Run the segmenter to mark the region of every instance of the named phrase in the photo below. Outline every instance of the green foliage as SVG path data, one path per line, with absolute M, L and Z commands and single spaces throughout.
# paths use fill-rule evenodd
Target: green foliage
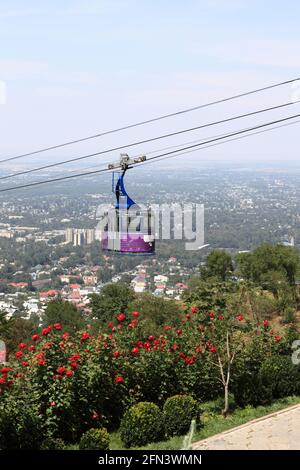
M 204 279 L 211 278 L 215 278 L 219 281 L 223 282 L 227 280 L 231 276 L 233 272 L 233 266 L 232 259 L 231 255 L 224 250 L 220 250 L 216 249 L 209 254 L 207 258 L 205 267 L 201 269 L 201 275 Z
M 84 327 L 85 322 L 83 318 L 82 314 L 74 305 L 69 302 L 65 302 L 61 300 L 56 300 L 48 303 L 44 316 L 44 326 L 55 323 L 60 323 L 64 325 L 64 329 L 69 332 L 76 331 Z
M 289 356 L 277 356 L 271 357 L 265 360 L 260 368 L 259 375 L 262 387 L 269 390 L 271 395 L 275 399 L 298 394 L 300 393 L 300 367 L 293 364 Z
M 40 450 L 64 450 L 65 448 L 65 444 L 63 440 L 59 438 L 48 437 L 43 441 L 41 445 Z
M 79 450 L 109 450 L 109 445 L 110 439 L 109 434 L 105 428 L 91 428 L 83 434 L 80 440 L 79 445 Z
M 192 420 L 196 420 L 196 424 L 200 422 L 200 410 L 199 403 L 195 399 L 190 396 L 186 395 L 177 395 L 167 399 L 164 405 L 163 409 L 165 428 L 167 436 L 171 436 L 185 434 L 189 430 Z
M 297 248 L 280 245 L 271 245 L 265 244 L 260 246 L 251 253 L 242 253 L 237 256 L 238 267 L 241 274 L 245 279 L 252 280 L 255 284 L 260 285 L 276 293 L 284 281 L 291 286 L 295 286 L 295 278 L 299 265 L 299 253 Z
M 118 283 L 112 283 L 104 286 L 100 294 L 91 294 L 91 304 L 93 316 L 97 318 L 104 323 L 112 319 L 112 317 L 116 315 L 121 312 L 124 312 L 127 308 L 129 303 L 134 300 L 135 296 L 133 290 L 129 288 L 126 284 Z
M 135 446 L 141 446 L 151 442 L 159 441 L 164 436 L 163 415 L 158 406 L 153 403 L 147 402 L 141 402 L 128 409 L 121 422 L 120 433 L 122 441 L 127 448 Z

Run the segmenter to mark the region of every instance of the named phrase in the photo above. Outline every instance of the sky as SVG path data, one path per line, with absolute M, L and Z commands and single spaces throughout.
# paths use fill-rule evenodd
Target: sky
M 1 128 L 0 159 L 39 148 L 96 133 L 270 84 L 300 76 L 300 43 L 299 28 L 300 6 L 299 1 L 215 0 L 102 0 L 66 1 L 0 0 L 0 124 Z M 240 100 L 194 112 L 189 114 L 82 144 L 14 162 L 13 169 L 93 152 L 216 120 L 289 101 L 295 91 L 289 86 Z M 297 163 L 299 124 L 199 152 L 167 162 L 170 167 L 195 166 L 206 161 L 269 163 L 291 161 Z M 199 132 L 134 148 L 126 147 L 128 153 L 145 153 L 168 146 L 208 137 L 290 115 L 300 113 L 300 105 L 225 126 L 218 126 Z M 82 163 L 86 167 L 118 160 L 118 152 Z

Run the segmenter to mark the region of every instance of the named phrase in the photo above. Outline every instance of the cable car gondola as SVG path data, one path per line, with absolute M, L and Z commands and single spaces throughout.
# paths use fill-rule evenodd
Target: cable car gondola
M 150 255 L 154 254 L 155 248 L 154 221 L 152 210 L 149 208 L 142 208 L 133 201 L 127 193 L 124 184 L 124 177 L 131 163 L 139 163 L 145 161 L 147 157 L 143 156 L 132 159 L 126 154 L 121 154 L 120 162 L 108 165 L 108 169 L 120 168 L 121 171 L 115 179 L 116 172 L 113 172 L 112 183 L 112 189 L 116 196 L 116 205 L 104 214 L 106 224 L 101 235 L 101 246 L 103 251 L 110 251 L 122 254 L 141 255 Z

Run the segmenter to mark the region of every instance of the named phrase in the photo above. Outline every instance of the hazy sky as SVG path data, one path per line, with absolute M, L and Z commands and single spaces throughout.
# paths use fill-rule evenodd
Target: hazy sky
M 0 79 L 6 83 L 7 95 L 6 104 L 0 104 L 0 118 L 1 132 L 0 158 L 108 129 L 157 115 L 166 113 L 275 82 L 300 76 L 300 49 L 299 28 L 300 6 L 299 1 L 219 0 L 104 0 L 66 1 L 0 0 Z M 236 102 L 200 111 L 142 128 L 36 157 L 31 162 L 40 164 L 42 160 L 74 156 L 162 133 L 195 125 L 273 104 L 290 101 L 292 91 L 290 86 L 280 90 L 259 95 Z M 201 160 L 297 160 L 299 127 L 295 125 L 287 128 L 200 152 L 186 159 L 187 166 Z M 216 134 L 289 115 L 300 113 L 300 104 L 292 108 L 232 124 L 141 147 L 131 152 L 147 152 L 158 148 Z M 102 160 L 92 159 L 88 165 L 95 165 Z M 172 164 L 183 164 L 179 157 Z M 111 155 L 108 159 L 116 160 L 119 155 Z

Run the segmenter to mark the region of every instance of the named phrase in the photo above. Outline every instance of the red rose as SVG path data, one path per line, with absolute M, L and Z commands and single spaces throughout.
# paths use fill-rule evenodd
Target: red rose
M 114 324 L 113 326 L 113 322 L 110 321 L 108 324 L 108 325 L 109 328 L 113 328 Z
M 268 320 L 264 320 L 263 323 L 263 325 L 266 329 L 269 325 L 269 321 Z
M 91 337 L 89 333 L 85 332 L 83 334 L 82 332 L 81 339 L 82 342 L 87 340 Z
M 216 353 L 216 347 L 212 345 L 211 347 L 210 345 L 210 352 L 212 353 Z
M 24 343 L 22 342 L 18 345 L 19 349 L 23 349 L 26 348 L 27 345 Z
M 67 340 L 69 338 L 70 334 L 68 332 L 64 332 L 66 333 L 63 333 L 61 337 L 63 340 Z
M 176 332 L 177 335 L 181 335 L 183 332 L 183 330 L 181 329 L 177 329 Z
M 121 313 L 117 316 L 117 320 L 120 322 L 121 322 L 125 321 L 126 317 L 123 313 Z
M 61 367 L 63 366 L 57 368 L 57 372 L 60 374 L 63 374 L 65 371 L 65 367 Z
M 151 341 L 153 341 L 155 338 L 155 336 L 151 335 L 149 337 L 148 335 L 148 340 Z
M 33 345 L 32 345 L 28 347 L 28 351 L 32 352 L 33 351 L 35 350 L 35 346 Z
M 123 326 L 121 323 L 117 325 L 117 327 L 120 331 L 123 327 Z M 111 330 L 114 331 L 115 331 L 115 327 L 114 329 Z
M 119 384 L 124 382 L 124 380 L 122 376 L 116 376 L 114 380 L 115 384 Z
M 185 364 L 189 365 L 187 364 L 193 364 L 194 360 L 193 358 L 189 357 L 188 356 L 185 360 Z
M 160 340 L 158 339 L 157 339 L 153 341 L 153 344 L 156 345 L 160 344 Z
M 15 353 L 15 357 L 17 358 L 21 358 L 23 356 L 23 352 L 22 351 L 18 351 Z
M 138 311 L 134 311 L 133 313 L 132 311 L 132 316 L 135 317 L 139 317 L 140 313 Z
M 99 418 L 99 417 L 98 413 L 94 413 L 91 417 L 92 420 L 98 420 Z
M 42 331 L 42 335 L 45 336 L 47 336 L 50 332 L 51 330 L 48 326 L 46 329 L 45 327 Z
M 76 362 L 72 362 L 71 361 L 70 366 L 72 369 L 77 369 L 78 368 L 78 364 Z
M 45 353 L 41 352 L 39 353 L 35 356 L 39 359 L 44 359 L 45 357 Z
M 165 331 L 168 331 L 172 329 L 172 327 L 168 325 L 167 324 L 164 328 Z
M 74 373 L 72 370 L 67 370 L 66 375 L 66 376 L 71 377 L 75 374 Z
M 193 305 L 190 309 L 191 313 L 195 314 L 196 313 L 198 312 L 198 308 L 194 306 Z
M 70 356 L 69 361 L 72 361 L 70 362 L 74 361 L 79 360 L 81 356 L 79 355 L 81 354 L 78 353 L 74 354 L 71 358 Z
M 244 319 L 243 315 L 240 314 L 236 316 L 236 319 L 239 321 L 243 321 Z
M 0 385 L 4 385 L 6 383 L 5 379 L 1 378 L 0 379 Z
M 121 353 L 119 351 L 115 351 L 113 354 L 114 357 L 116 358 L 120 357 Z
M 37 341 L 39 339 L 39 335 L 38 334 L 34 334 L 32 337 L 33 342 L 34 341 Z
M 57 330 L 61 330 L 62 329 L 62 325 L 60 323 L 56 323 L 52 326 Z
M 3 374 L 6 374 L 12 370 L 11 368 L 7 367 L 3 367 L 0 372 Z
M 41 366 L 45 366 L 46 362 L 45 360 L 41 359 L 39 361 L 38 359 L 38 364 Z
M 275 337 L 276 342 L 280 342 L 281 340 L 281 336 L 278 335 L 276 336 Z
M 29 366 L 29 362 L 25 361 L 23 361 L 22 364 L 23 367 L 28 367 Z
M 215 318 L 215 312 L 211 311 L 212 312 L 208 312 L 210 313 L 208 314 L 210 318 L 213 318 L 211 319 Z
M 134 349 L 133 347 L 131 351 L 132 353 L 133 354 L 138 354 L 139 352 L 139 348 L 138 347 L 134 347 Z
M 219 320 L 224 320 L 225 316 L 224 318 L 224 314 L 223 316 L 222 314 L 218 316 Z
M 180 354 L 179 352 L 179 357 L 183 359 L 185 359 L 187 356 L 185 354 L 181 352 Z
M 199 346 L 196 347 L 196 352 L 199 353 L 201 353 L 201 347 Z

